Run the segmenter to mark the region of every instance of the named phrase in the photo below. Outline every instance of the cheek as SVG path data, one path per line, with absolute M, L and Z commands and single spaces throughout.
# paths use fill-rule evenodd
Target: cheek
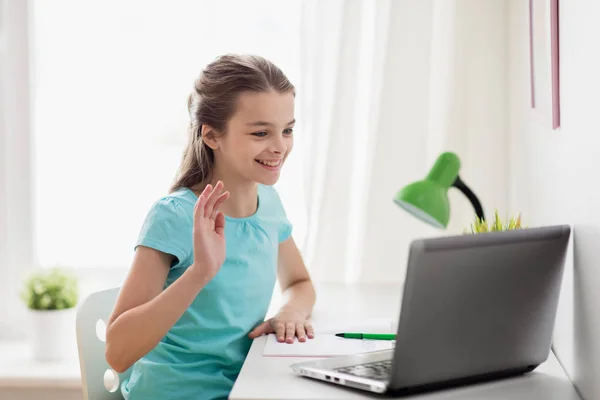
M 254 159 L 258 157 L 259 154 L 261 154 L 261 148 L 256 146 L 256 144 L 252 143 L 247 143 L 247 144 L 237 149 L 235 153 L 235 160 L 239 165 L 246 164 L 249 162 L 254 162 Z
M 238 141 L 228 140 L 222 147 L 224 155 L 225 155 L 229 162 L 235 165 L 247 163 L 248 159 L 253 157 L 253 149 L 254 147 L 252 142 L 248 141 L 236 140 Z

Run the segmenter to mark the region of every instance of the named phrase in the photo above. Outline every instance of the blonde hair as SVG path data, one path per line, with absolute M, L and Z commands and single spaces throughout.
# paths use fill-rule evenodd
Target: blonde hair
M 193 188 L 206 183 L 210 180 L 214 165 L 214 151 L 204 143 L 201 136 L 203 124 L 213 128 L 213 134 L 224 135 L 226 131 L 227 123 L 235 112 L 237 99 L 242 92 L 262 92 L 274 90 L 280 93 L 293 92 L 295 88 L 279 68 L 271 62 L 262 57 L 251 55 L 224 55 L 207 65 L 199 77 L 195 80 L 194 89 L 188 99 L 188 109 L 190 118 L 188 143 L 183 153 L 182 160 L 172 187 L 171 192 L 183 187 Z

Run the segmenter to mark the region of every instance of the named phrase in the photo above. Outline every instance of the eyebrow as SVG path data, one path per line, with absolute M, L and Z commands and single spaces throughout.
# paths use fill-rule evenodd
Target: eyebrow
M 245 124 L 248 126 L 272 126 L 273 124 L 263 121 L 254 121 L 256 122 L 252 122 Z M 286 126 L 294 124 L 296 121 L 294 118 L 293 120 L 287 123 Z

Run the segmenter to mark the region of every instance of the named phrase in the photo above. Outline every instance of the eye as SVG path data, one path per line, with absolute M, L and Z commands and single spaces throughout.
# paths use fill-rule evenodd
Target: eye
M 261 131 L 259 132 L 255 132 L 251 134 L 258 137 L 264 137 L 268 134 L 267 133 L 266 131 Z
M 293 128 L 288 128 L 284 130 L 283 133 L 287 135 L 291 135 L 293 132 Z

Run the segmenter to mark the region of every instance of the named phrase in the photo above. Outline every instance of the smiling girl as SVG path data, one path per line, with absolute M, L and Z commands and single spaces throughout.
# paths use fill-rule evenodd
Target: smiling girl
M 125 399 L 214 399 L 227 397 L 249 350 L 252 339 L 267 333 L 275 333 L 279 341 L 304 341 L 313 337 L 313 330 L 308 320 L 315 301 L 315 291 L 298 249 L 291 235 L 292 228 L 273 184 L 278 181 L 281 169 L 293 146 L 295 89 L 278 67 L 261 57 L 229 55 L 218 58 L 207 66 L 196 81 L 188 102 L 190 117 L 189 142 L 185 150 L 177 178 L 169 194 L 155 202 L 144 221 L 137 243 L 131 269 L 121 289 L 107 326 L 106 360 L 119 373 L 132 367 L 130 377 L 120 385 Z M 277 277 L 288 300 L 273 318 L 264 321 Z

